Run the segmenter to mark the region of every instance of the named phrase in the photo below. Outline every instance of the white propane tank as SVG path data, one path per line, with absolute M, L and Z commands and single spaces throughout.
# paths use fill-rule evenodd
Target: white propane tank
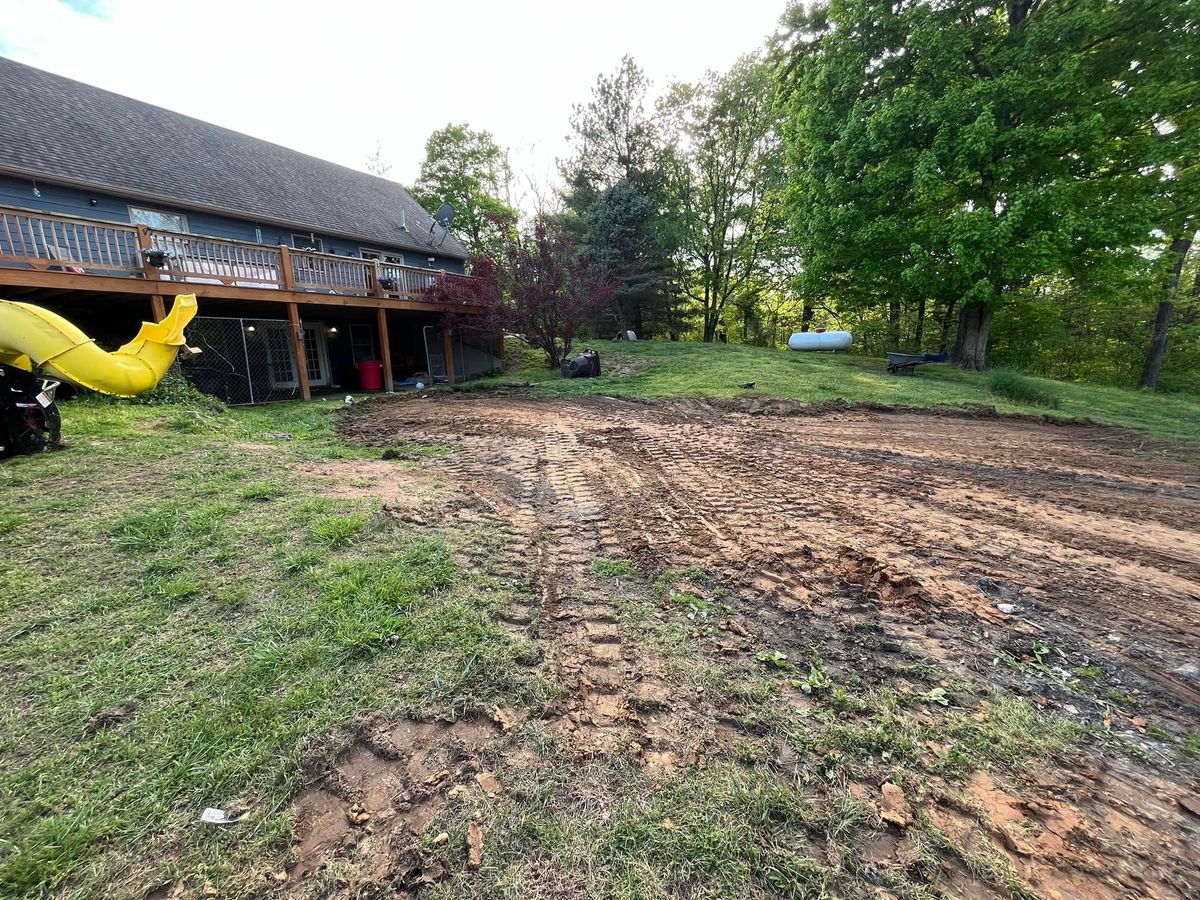
M 800 351 L 820 350 L 822 351 L 845 350 L 851 347 L 853 339 L 852 334 L 847 331 L 826 331 L 822 332 L 802 332 L 794 333 L 788 341 L 789 349 Z

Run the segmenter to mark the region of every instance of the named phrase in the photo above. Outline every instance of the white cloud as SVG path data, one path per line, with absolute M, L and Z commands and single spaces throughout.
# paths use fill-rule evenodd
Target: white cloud
M 614 70 L 624 52 L 634 56 L 658 85 L 728 67 L 738 56 L 761 45 L 784 10 L 786 0 L 743 0 L 736 4 L 706 0 L 616 0 L 588 5 L 538 0 L 416 2 L 207 0 L 203 3 L 138 0 L 100 0 L 103 16 L 88 15 L 54 0 L 6 0 L 0 31 L 0 54 L 359 169 L 379 141 L 398 181 L 415 179 L 428 133 L 452 120 L 491 130 L 512 152 L 515 166 L 543 181 L 553 170 L 554 157 L 563 155 L 571 104 L 585 99 L 599 72 Z

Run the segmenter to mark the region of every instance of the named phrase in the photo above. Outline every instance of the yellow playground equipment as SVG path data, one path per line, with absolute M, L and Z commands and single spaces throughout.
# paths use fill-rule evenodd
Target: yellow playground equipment
M 185 345 L 184 329 L 197 313 L 196 295 L 179 295 L 165 319 L 158 323 L 144 322 L 135 338 L 115 351 L 107 352 L 68 320 L 44 308 L 24 303 L 0 300 L 0 456 L 31 452 L 59 444 L 60 419 L 53 397 L 60 382 L 119 397 L 132 397 L 156 387 L 181 351 L 187 356 L 198 351 Z

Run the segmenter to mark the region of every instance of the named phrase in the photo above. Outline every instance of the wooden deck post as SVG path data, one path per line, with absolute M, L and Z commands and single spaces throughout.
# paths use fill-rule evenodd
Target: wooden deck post
M 381 358 L 383 366 L 383 378 L 385 390 L 390 393 L 394 391 L 394 380 L 386 313 L 386 309 L 381 307 L 377 309 L 377 324 L 379 335 Z
M 281 277 L 283 288 L 288 291 L 294 291 L 294 276 L 291 259 L 290 249 L 287 245 L 281 244 L 279 245 Z
M 384 289 L 381 283 L 382 279 L 382 267 L 379 260 L 374 260 L 371 268 L 373 285 L 373 292 L 374 296 L 382 298 L 387 297 L 387 293 Z
M 136 228 L 137 243 L 140 251 L 153 250 L 153 245 L 148 226 L 139 223 Z M 166 316 L 164 297 L 160 294 L 153 294 L 151 298 L 151 306 L 152 316 L 155 322 L 161 322 Z M 140 253 L 142 268 L 145 279 L 152 281 L 160 280 L 160 273 L 158 269 L 150 264 L 146 253 Z
M 307 362 L 300 318 L 297 303 L 289 302 L 287 306 L 298 380 L 303 400 L 311 400 L 311 393 L 308 377 Z
M 456 383 L 453 345 L 451 329 L 443 328 L 444 342 L 444 356 L 447 374 L 448 383 L 452 385 Z

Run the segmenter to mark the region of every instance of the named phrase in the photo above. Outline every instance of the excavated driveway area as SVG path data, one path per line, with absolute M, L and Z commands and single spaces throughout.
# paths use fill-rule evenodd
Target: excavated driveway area
M 1138 749 L 1139 763 L 1117 750 L 1091 750 L 1091 762 L 1005 791 L 982 772 L 971 778 L 969 794 L 992 817 L 992 840 L 1022 878 L 1046 896 L 1174 896 L 1195 886 L 1187 860 L 1198 856 L 1194 760 L 1180 749 L 1195 744 L 1200 721 L 1200 466 L 1195 455 L 1119 430 L 1004 418 L 861 410 L 770 401 L 559 399 L 494 394 L 404 398 L 356 408 L 342 424 L 346 435 L 377 447 L 402 442 L 446 445 L 453 452 L 420 465 L 502 530 L 537 590 L 499 618 L 538 645 L 562 694 L 539 713 L 577 760 L 633 753 L 651 773 L 669 777 L 717 757 L 737 718 L 710 701 L 679 695 L 652 647 L 630 638 L 630 621 L 596 572 L 597 561 L 629 561 L 644 578 L 666 580 L 666 597 L 698 598 L 695 639 L 715 661 L 738 658 L 771 670 L 819 653 L 831 671 L 907 690 L 893 660 L 923 661 L 985 690 L 1028 698 L 1039 708 Z M 953 837 L 963 814 L 934 806 L 932 820 Z M 882 858 L 904 850 L 895 840 L 868 851 Z M 922 721 L 937 731 L 936 703 Z

